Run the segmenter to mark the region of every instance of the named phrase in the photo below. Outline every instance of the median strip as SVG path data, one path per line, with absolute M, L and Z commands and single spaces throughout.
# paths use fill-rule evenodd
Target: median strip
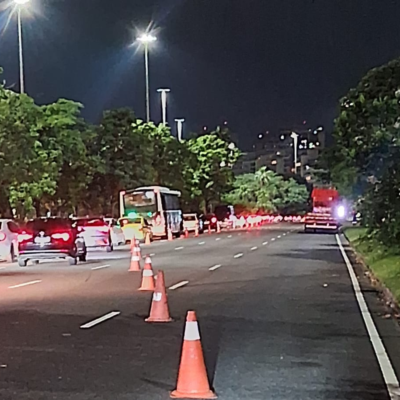
M 43 281 L 39 280 L 34 280 L 36 281 L 32 281 L 16 285 L 15 285 L 8 287 L 9 289 L 13 289 L 22 287 L 31 285 L 40 283 Z
M 108 265 L 103 265 L 91 268 L 93 270 L 98 270 L 110 267 L 110 265 L 106 264 Z
M 118 311 L 114 311 L 96 319 L 85 324 L 80 326 L 81 329 L 88 329 L 103 322 L 115 317 L 116 316 L 121 314 L 122 313 Z
M 243 256 L 243 253 L 239 253 L 234 256 L 235 259 L 240 258 Z
M 222 267 L 222 265 L 218 265 L 220 264 L 216 265 L 212 267 L 209 268 L 210 271 L 214 271 Z
M 175 290 L 188 284 L 190 282 L 188 281 L 182 281 L 178 283 L 169 287 L 169 290 Z

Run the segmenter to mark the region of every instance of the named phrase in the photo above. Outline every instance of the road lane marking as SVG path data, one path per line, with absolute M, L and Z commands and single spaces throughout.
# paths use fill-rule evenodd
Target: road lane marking
M 103 265 L 91 268 L 93 270 L 98 270 L 110 267 L 110 265 L 106 264 L 107 265 Z
M 264 242 L 261 244 L 264 246 L 268 244 L 268 241 Z
M 198 244 L 200 245 L 204 245 L 206 243 L 204 242 L 199 242 Z
M 221 238 L 217 238 L 214 240 L 219 241 L 221 240 Z
M 2 266 L 4 267 L 0 267 L 0 269 L 6 269 L 6 267 Z
M 182 246 L 178 247 L 177 247 L 174 249 L 178 251 L 184 249 L 184 247 Z
M 188 281 L 182 281 L 178 283 L 169 287 L 169 290 L 175 290 L 188 284 L 190 282 Z
M 22 287 L 31 285 L 40 283 L 43 281 L 39 280 L 34 280 L 36 281 L 32 281 L 16 285 L 15 285 L 8 287 L 9 289 L 13 289 Z
M 276 238 L 280 239 L 281 237 L 281 235 L 280 235 Z
M 339 235 L 336 235 L 336 239 L 347 268 L 353 287 L 356 299 L 368 333 L 375 352 L 376 357 L 380 366 L 381 371 L 384 378 L 387 389 L 391 399 L 396 399 L 398 396 L 399 386 L 399 382 L 396 375 L 381 338 L 378 332 L 369 310 L 353 267 L 344 249 Z
M 156 255 L 155 253 L 150 253 L 150 257 L 152 257 Z
M 234 254 L 234 258 L 241 258 L 243 255 L 243 253 L 239 253 L 235 255 Z
M 81 329 L 87 329 L 91 328 L 96 325 L 115 317 L 121 314 L 122 313 L 118 311 L 114 311 L 96 319 L 85 324 L 80 326 Z
M 228 238 L 232 238 L 232 235 L 228 235 Z M 239 233 L 239 235 L 240 235 L 240 234 Z
M 286 236 L 286 233 L 283 233 L 283 236 Z
M 222 267 L 222 265 L 218 264 L 214 266 L 209 268 L 210 271 L 214 271 Z
M 275 241 L 275 238 L 272 238 L 271 241 Z
M 253 247 L 249 250 L 254 251 L 258 249 L 258 247 L 256 246 Z

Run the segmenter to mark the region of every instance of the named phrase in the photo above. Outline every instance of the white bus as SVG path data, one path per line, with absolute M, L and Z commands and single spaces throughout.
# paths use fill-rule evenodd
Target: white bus
M 145 218 L 151 226 L 153 237 L 166 237 L 168 233 L 168 228 L 170 228 L 174 236 L 179 236 L 183 229 L 183 225 L 182 212 L 179 199 L 182 192 L 172 190 L 168 188 L 159 186 L 148 186 L 120 192 L 120 218 L 134 218 L 140 216 Z

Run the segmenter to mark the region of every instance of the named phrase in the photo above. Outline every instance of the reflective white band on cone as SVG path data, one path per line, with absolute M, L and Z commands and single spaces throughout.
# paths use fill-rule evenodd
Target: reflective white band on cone
M 146 277 L 152 277 L 154 275 L 152 270 L 143 270 L 143 276 Z
M 185 327 L 184 340 L 193 341 L 200 340 L 200 336 L 199 332 L 198 325 L 197 321 L 191 321 L 186 323 Z
M 160 292 L 154 292 L 153 295 L 153 301 L 158 302 L 160 302 L 162 299 L 162 293 Z
M 146 264 L 152 264 L 152 262 L 150 258 L 146 258 L 145 261 Z
M 135 247 L 134 250 L 136 252 L 140 252 L 141 251 L 140 247 Z
M 137 256 L 132 256 L 131 261 L 140 261 L 140 258 Z

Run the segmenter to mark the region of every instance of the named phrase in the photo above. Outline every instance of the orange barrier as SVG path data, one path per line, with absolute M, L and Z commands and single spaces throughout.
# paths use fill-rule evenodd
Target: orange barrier
M 177 388 L 171 394 L 171 398 L 198 399 L 213 399 L 217 398 L 216 394 L 210 389 L 203 354 L 196 315 L 194 311 L 188 311 L 187 316 L 179 370 L 177 382 Z
M 142 278 L 141 287 L 137 290 L 144 291 L 154 291 L 155 287 L 154 279 L 154 275 L 152 267 L 152 262 L 150 257 L 146 256 L 144 268 L 142 272 Z
M 198 237 L 199 235 L 199 230 L 198 226 L 196 226 L 195 231 L 195 235 L 193 236 Z
M 158 271 L 157 275 L 155 291 L 154 290 L 152 301 L 149 317 L 144 321 L 149 322 L 170 322 L 173 320 L 170 316 L 165 285 L 164 272 L 162 271 Z

